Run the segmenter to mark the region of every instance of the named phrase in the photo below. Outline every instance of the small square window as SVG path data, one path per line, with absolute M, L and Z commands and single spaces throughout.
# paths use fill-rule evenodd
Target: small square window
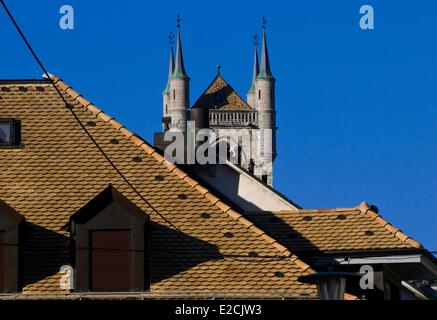
M 19 145 L 21 141 L 20 136 L 21 127 L 19 121 L 15 119 L 0 119 L 0 146 L 14 146 Z

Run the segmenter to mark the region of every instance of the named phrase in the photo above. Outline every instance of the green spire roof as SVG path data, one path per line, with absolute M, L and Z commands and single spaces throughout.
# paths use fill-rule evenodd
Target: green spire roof
M 257 78 L 273 78 L 273 76 L 271 72 L 269 58 L 267 44 L 266 37 L 266 33 L 264 29 L 263 34 L 262 45 L 261 62 L 260 71 Z
M 257 47 L 255 44 L 254 55 L 253 73 L 251 88 L 250 86 L 249 94 L 250 93 L 254 93 L 255 91 L 255 83 L 257 76 L 259 72 L 259 68 L 258 55 Z
M 174 61 L 173 47 L 170 47 L 170 58 L 169 65 L 168 80 L 166 86 L 164 90 L 164 94 L 165 93 L 169 92 L 170 80 L 171 77 L 174 71 L 174 66 L 175 68 Z
M 172 76 L 174 78 L 188 78 L 188 76 L 185 70 L 184 65 L 182 48 L 181 39 L 181 34 L 180 30 L 178 30 L 177 39 L 177 43 L 176 58 L 174 70 Z

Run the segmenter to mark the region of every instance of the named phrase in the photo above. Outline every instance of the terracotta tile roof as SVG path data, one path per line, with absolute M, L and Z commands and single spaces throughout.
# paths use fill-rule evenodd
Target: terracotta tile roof
M 29 293 L 59 292 L 59 270 L 62 265 L 70 264 L 69 234 L 65 229 L 71 215 L 86 204 L 110 184 L 149 215 L 148 246 L 149 274 L 152 292 L 163 292 L 167 290 L 234 292 L 264 290 L 274 293 L 285 292 L 315 297 L 315 287 L 297 282 L 297 276 L 314 272 L 311 268 L 274 239 L 217 198 L 211 191 L 203 187 L 174 165 L 168 162 L 148 144 L 84 98 L 59 79 L 54 78 L 58 87 L 76 114 L 99 145 L 147 201 L 183 233 L 177 232 L 147 205 L 138 196 L 120 177 L 98 150 L 57 95 L 52 85 L 46 81 L 23 83 L 6 82 L 0 83 L 0 113 L 2 117 L 14 117 L 22 120 L 22 149 L 0 149 L 0 198 L 26 218 L 26 238 L 24 242 L 24 259 L 23 264 L 24 292 Z
M 373 251 L 384 250 L 423 249 L 422 245 L 409 237 L 391 225 L 371 209 L 364 201 L 359 207 L 347 209 L 330 209 L 308 210 L 255 213 L 248 213 L 244 215 L 292 251 L 298 253 L 315 251 L 320 252 L 359 251 L 369 250 Z
M 244 110 L 248 111 L 253 110 L 223 78 L 219 74 L 212 82 L 205 91 L 199 98 L 193 106 L 193 108 L 206 108 L 210 109 L 231 110 Z

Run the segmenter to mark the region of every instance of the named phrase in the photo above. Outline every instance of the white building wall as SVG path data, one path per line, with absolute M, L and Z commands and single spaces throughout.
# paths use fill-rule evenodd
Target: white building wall
M 252 176 L 248 174 L 233 164 L 229 162 L 225 165 L 216 165 L 214 175 L 206 170 L 200 170 L 195 173 L 204 180 L 220 193 L 239 206 L 243 210 L 248 212 L 267 211 L 298 210 L 298 207 L 289 200 L 269 188 Z

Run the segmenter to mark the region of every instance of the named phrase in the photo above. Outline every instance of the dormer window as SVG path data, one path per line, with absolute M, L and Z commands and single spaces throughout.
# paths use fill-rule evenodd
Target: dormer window
M 145 274 L 145 266 L 147 254 L 145 254 L 145 228 L 149 216 L 110 185 L 92 200 L 73 215 L 70 222 L 70 230 L 76 247 L 75 262 L 76 284 L 76 291 L 83 292 L 93 291 L 98 292 L 126 292 L 143 291 L 149 287 Z
M 21 128 L 20 121 L 16 119 L 0 119 L 0 147 L 9 146 L 16 146 L 20 145 L 21 139 Z
M 19 273 L 20 237 L 20 232 L 24 217 L 17 212 L 11 207 L 0 199 L 0 294 L 17 293 L 19 290 Z

